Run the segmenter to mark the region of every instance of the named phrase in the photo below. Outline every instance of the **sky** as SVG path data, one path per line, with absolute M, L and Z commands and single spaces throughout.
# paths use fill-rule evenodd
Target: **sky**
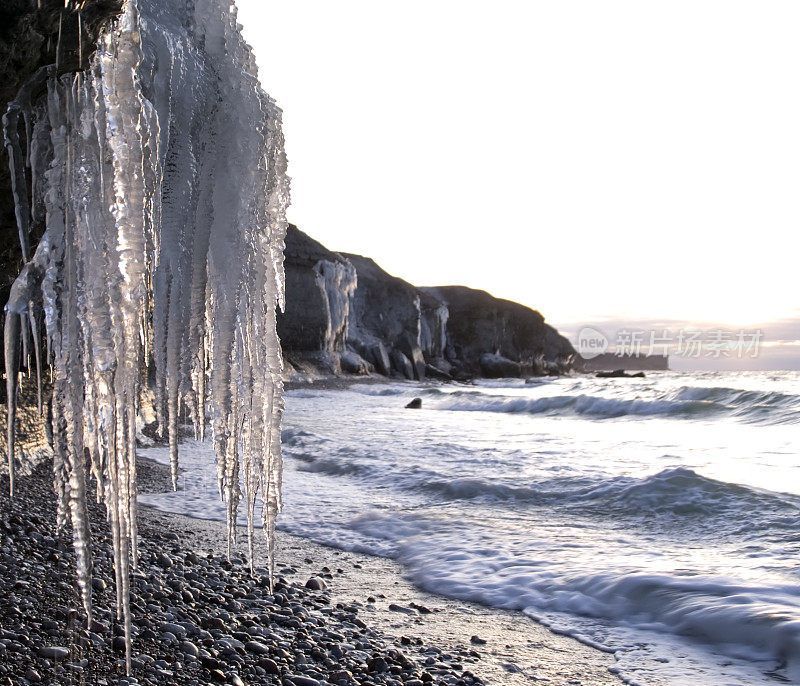
M 604 326 L 612 339 L 620 327 L 668 325 L 673 332 L 686 328 L 763 331 L 761 354 L 752 360 L 708 360 L 709 366 L 800 368 L 800 303 L 796 266 L 800 245 L 800 92 L 798 80 L 800 4 L 794 1 L 534 1 L 406 0 L 402 3 L 346 0 L 237 0 L 244 35 L 256 53 L 261 83 L 282 108 L 293 194 L 288 219 L 331 249 L 368 255 L 391 273 L 418 285 L 464 284 L 539 309 L 549 321 L 569 335 L 585 324 Z

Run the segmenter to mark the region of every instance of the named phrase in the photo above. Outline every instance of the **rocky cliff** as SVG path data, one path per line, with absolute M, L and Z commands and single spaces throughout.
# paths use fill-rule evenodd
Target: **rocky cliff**
M 334 373 L 342 372 L 341 359 L 345 353 L 351 301 L 356 283 L 356 273 L 352 263 L 339 254 L 331 251 L 290 224 L 285 241 L 285 272 L 287 299 L 284 313 L 277 316 L 277 328 L 289 369 L 315 368 Z
M 572 345 L 552 327 L 546 324 L 543 316 L 538 312 L 518 303 L 497 298 L 484 291 L 457 285 L 425 289 L 426 293 L 440 300 L 448 309 L 445 356 L 461 376 L 478 375 L 489 377 L 529 376 L 561 373 L 569 368 L 574 352 Z
M 493 297 L 486 292 L 459 286 L 419 288 L 386 272 L 370 258 L 330 251 L 292 225 L 286 236 L 285 256 L 287 309 L 277 323 L 289 372 L 307 373 L 313 370 L 331 373 L 375 373 L 408 379 L 525 376 L 562 373 L 569 369 L 575 352 L 569 342 L 547 323 L 540 313 L 522 305 Z

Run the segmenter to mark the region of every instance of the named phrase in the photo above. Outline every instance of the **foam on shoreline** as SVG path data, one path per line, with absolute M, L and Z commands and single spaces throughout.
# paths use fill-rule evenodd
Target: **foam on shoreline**
M 391 559 L 344 551 L 316 543 L 308 539 L 278 530 L 276 537 L 278 571 L 292 581 L 324 567 L 332 570 L 331 590 L 332 601 L 359 607 L 362 619 L 385 635 L 397 639 L 412 636 L 447 653 L 466 648 L 475 650 L 482 657 L 469 669 L 488 683 L 506 686 L 530 685 L 532 679 L 545 680 L 554 686 L 566 686 L 577 683 L 598 685 L 622 683 L 613 671 L 615 662 L 611 655 L 549 630 L 519 613 L 451 599 L 419 590 L 404 576 L 402 567 Z M 155 524 L 192 534 L 198 553 L 225 550 L 226 530 L 223 522 L 158 511 L 148 507 L 142 507 L 139 514 Z M 148 464 L 147 472 L 156 475 L 165 467 L 141 457 L 139 462 Z M 164 490 L 168 485 L 166 479 L 159 485 L 155 479 L 149 479 L 145 491 Z M 265 561 L 266 547 L 259 538 L 256 550 L 257 565 Z M 473 636 L 486 641 L 485 645 L 470 642 Z

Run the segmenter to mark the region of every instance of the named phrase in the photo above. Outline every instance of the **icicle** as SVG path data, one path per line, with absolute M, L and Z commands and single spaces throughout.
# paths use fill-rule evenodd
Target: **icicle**
M 79 54 L 78 64 L 82 66 L 83 60 L 83 55 L 82 32 L 82 15 L 80 10 L 78 10 L 77 18 L 78 34 L 78 56 Z
M 9 104 L 8 109 L 2 119 L 5 146 L 8 154 L 10 175 L 15 206 L 15 213 L 23 259 L 27 262 L 30 258 L 29 236 L 30 210 L 25 167 L 29 165 L 31 144 L 31 129 L 30 120 L 31 94 L 43 85 L 45 81 L 53 72 L 53 66 L 45 66 L 38 70 L 20 89 L 14 101 Z M 19 118 L 22 114 L 24 120 L 27 136 L 25 156 L 23 158 L 19 136 Z
M 118 20 L 102 32 L 88 71 L 56 79 L 57 66 L 40 71 L 3 119 L 21 243 L 27 264 L 12 288 L 5 329 L 9 422 L 7 437 L 13 488 L 14 423 L 21 340 L 34 358 L 40 376 L 39 321 L 43 314 L 53 391 L 49 408 L 59 529 L 72 523 L 79 589 L 88 618 L 91 614 L 91 566 L 86 498 L 90 472 L 105 505 L 113 544 L 118 616 L 125 628 L 127 669 L 131 666 L 131 614 L 129 573 L 137 561 L 135 433 L 145 369 L 151 354 L 155 367 L 155 408 L 160 430 L 169 434 L 173 484 L 177 488 L 181 407 L 189 408 L 197 436 L 204 440 L 208 412 L 217 459 L 220 494 L 227 504 L 229 555 L 235 542 L 237 513 L 242 495 L 246 504 L 249 562 L 253 569 L 255 512 L 260 495 L 273 575 L 275 519 L 280 508 L 281 353 L 275 327 L 276 308 L 283 305 L 283 246 L 288 189 L 279 110 L 259 87 L 253 56 L 241 35 L 229 0 L 125 0 Z M 32 217 L 39 220 L 44 210 L 46 231 L 31 261 L 27 241 Z M 47 106 L 33 117 L 29 95 L 47 83 Z M 28 148 L 22 153 L 19 116 L 24 117 Z M 78 58 L 83 58 L 82 18 L 78 15 Z M 33 190 L 28 199 L 25 163 L 30 165 Z M 61 19 L 55 60 L 61 63 Z
M 43 413 L 42 380 L 42 370 L 40 338 L 39 326 L 34 312 L 32 306 L 29 306 L 28 317 L 28 322 L 30 326 L 33 344 L 36 369 L 37 395 L 37 408 L 40 418 Z
M 63 12 L 60 12 L 59 18 L 58 35 L 56 45 L 56 60 L 55 64 L 56 68 L 56 71 L 58 71 L 60 67 L 61 47 L 62 29 L 63 21 Z
M 17 381 L 18 375 L 20 314 L 7 309 L 4 330 L 4 348 L 7 401 L 7 457 L 8 463 L 10 496 L 14 497 L 15 471 L 15 430 Z

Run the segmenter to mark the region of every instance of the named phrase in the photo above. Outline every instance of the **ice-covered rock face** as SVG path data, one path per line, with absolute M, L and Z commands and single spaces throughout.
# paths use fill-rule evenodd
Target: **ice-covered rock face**
M 335 262 L 327 260 L 320 260 L 314 267 L 317 284 L 321 292 L 323 302 L 327 309 L 327 329 L 325 333 L 324 350 L 329 353 L 344 351 L 347 340 L 350 310 L 350 302 L 357 285 L 357 277 L 355 268 L 348 262 Z
M 241 36 L 231 0 L 126 0 L 118 20 L 102 32 L 89 71 L 55 78 L 53 70 L 42 70 L 38 87 L 47 89 L 46 105 L 34 109 L 29 99 L 13 104 L 5 120 L 7 145 L 19 184 L 14 196 L 24 253 L 29 219 L 44 205 L 46 233 L 13 288 L 6 312 L 5 345 L 9 406 L 9 467 L 13 489 L 13 413 L 20 360 L 50 363 L 53 380 L 54 465 L 60 525 L 71 519 L 83 602 L 91 617 L 91 561 L 86 512 L 86 481 L 92 474 L 106 503 L 114 540 L 118 609 L 124 620 L 130 661 L 129 565 L 136 565 L 136 494 L 135 433 L 145 367 L 154 363 L 156 411 L 160 427 L 169 434 L 175 479 L 178 467 L 178 419 L 185 406 L 202 436 L 208 414 L 218 459 L 219 490 L 228 503 L 230 539 L 234 534 L 237 507 L 243 494 L 247 510 L 251 557 L 257 496 L 263 500 L 262 517 L 272 552 L 275 517 L 280 506 L 281 353 L 275 329 L 276 308 L 283 305 L 283 246 L 288 190 L 280 111 L 259 86 L 253 56 Z M 37 349 L 40 321 L 46 326 L 47 351 Z M 26 172 L 34 192 L 27 194 Z

